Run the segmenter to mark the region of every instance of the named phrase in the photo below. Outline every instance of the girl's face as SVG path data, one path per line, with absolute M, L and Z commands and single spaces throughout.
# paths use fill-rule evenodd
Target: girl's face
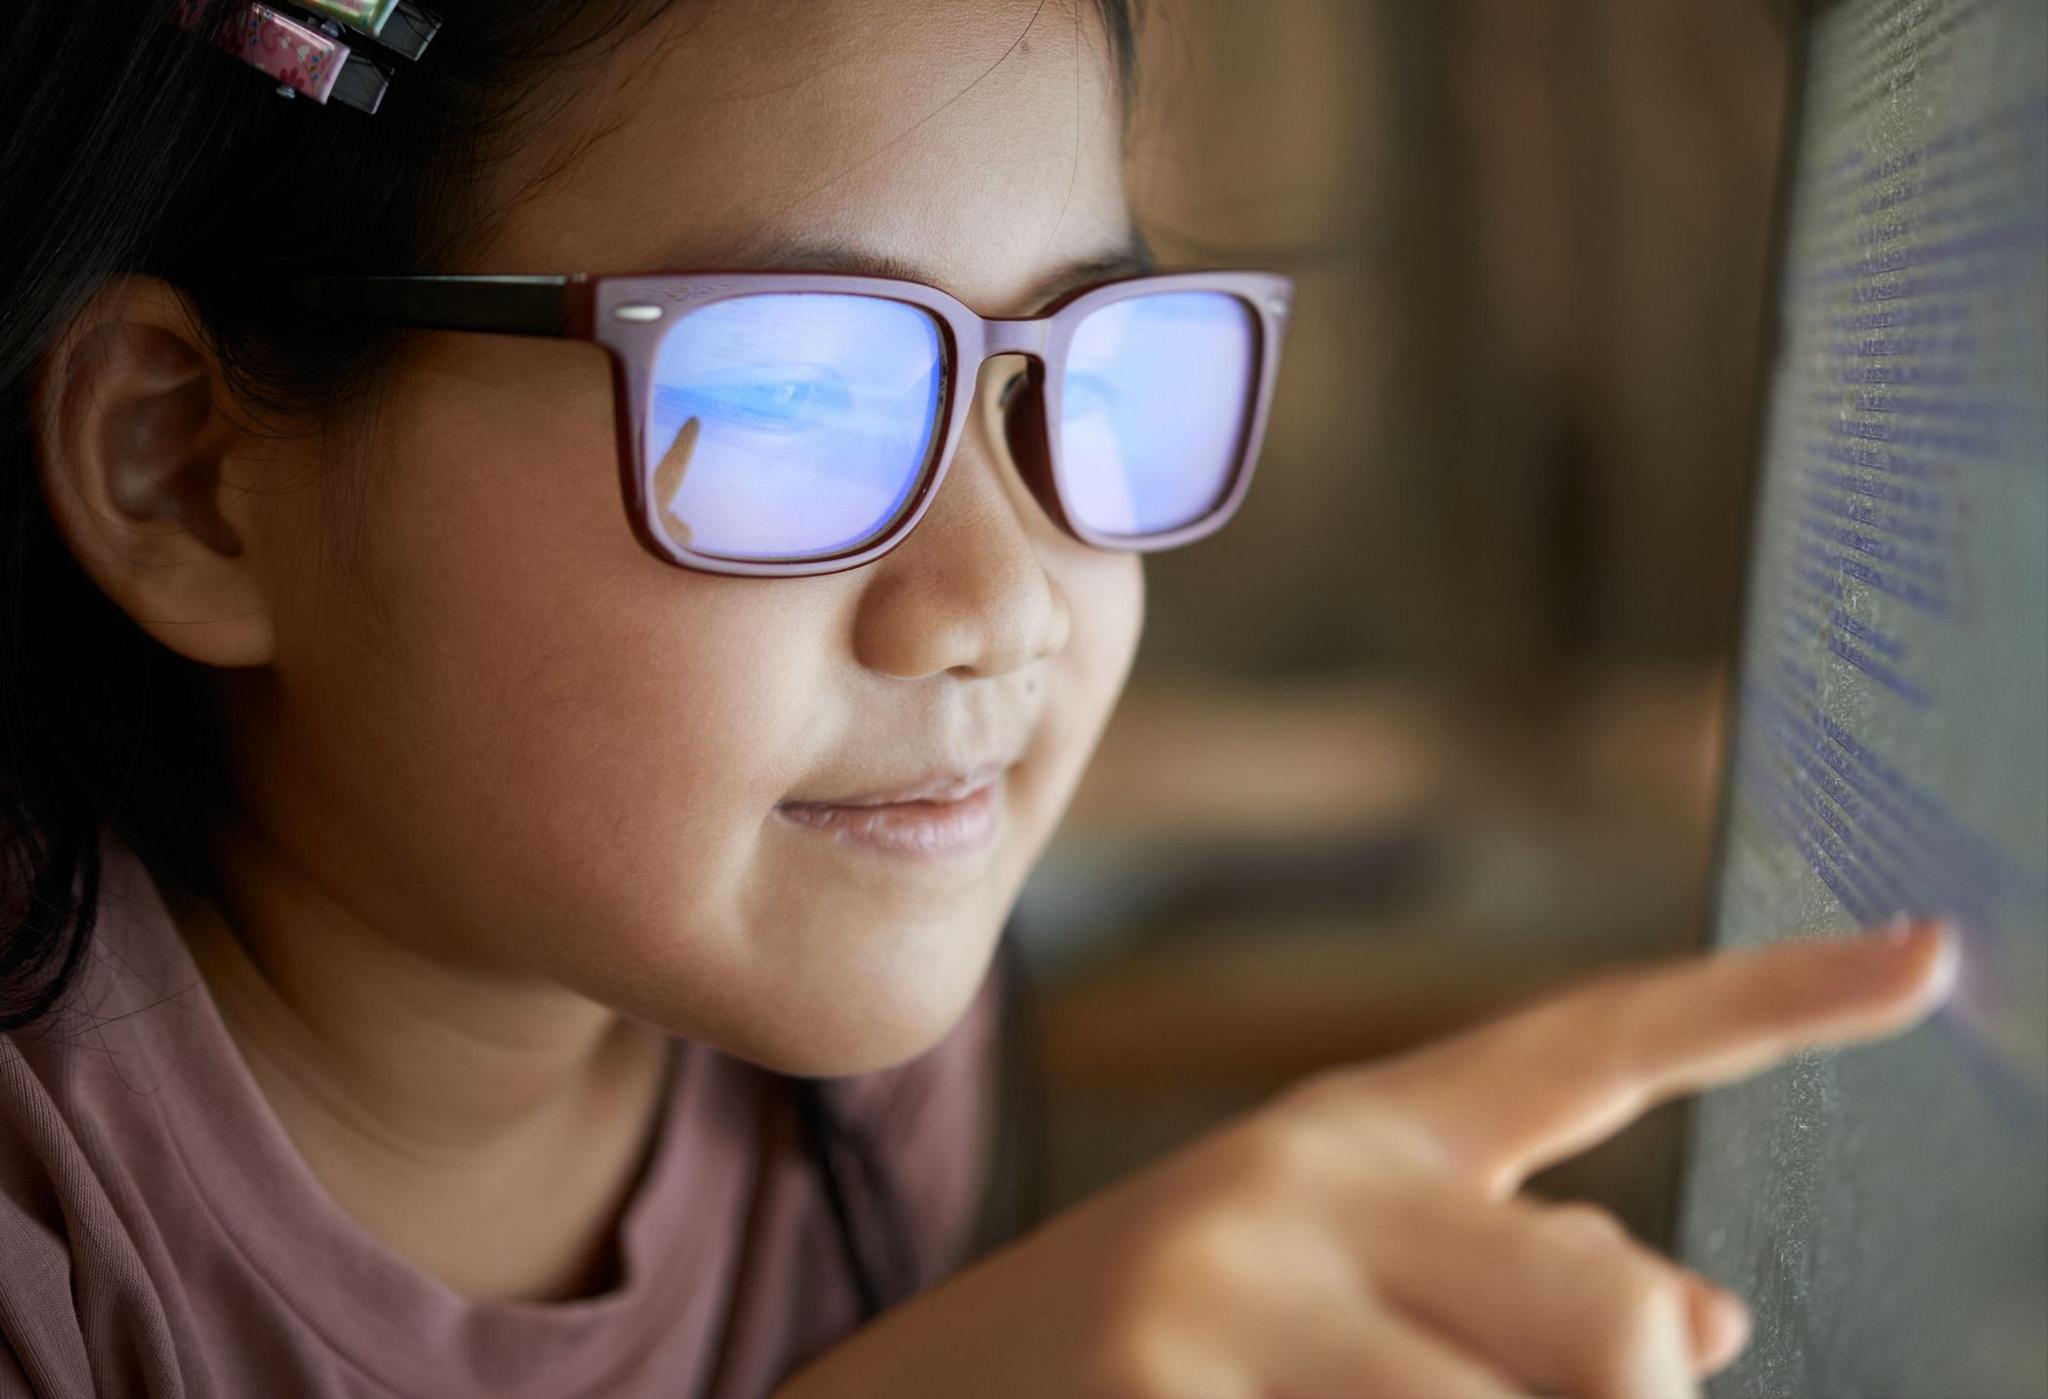
M 282 492 L 253 507 L 278 600 L 268 667 L 230 673 L 241 777 L 262 842 L 371 927 L 497 985 L 568 992 L 786 1071 L 842 1074 L 902 1060 L 944 1033 L 982 979 L 1003 919 L 1065 806 L 1126 676 L 1142 621 L 1138 556 L 1097 551 L 1064 536 L 1039 512 L 979 410 L 929 515 L 897 550 L 871 565 L 830 576 L 762 580 L 695 574 L 655 560 L 631 536 L 617 487 L 607 361 L 587 343 L 424 333 L 405 354 L 373 442 L 356 570 L 309 567 L 319 491 Z M 1035 313 L 1072 265 L 1119 258 L 1129 247 L 1114 69 L 1092 0 L 834 0 L 678 5 L 626 45 L 565 77 L 578 103 L 498 174 L 492 206 L 508 214 L 466 271 L 514 273 L 884 263 L 949 290 L 986 316 Z M 888 852 L 791 818 L 783 803 L 857 795 L 1000 762 L 994 839 L 962 854 Z M 989 365 L 979 392 L 993 398 L 1001 361 Z

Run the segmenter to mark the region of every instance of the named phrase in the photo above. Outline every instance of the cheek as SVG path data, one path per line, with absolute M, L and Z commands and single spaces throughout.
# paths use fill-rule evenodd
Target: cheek
M 1109 553 L 1069 543 L 1063 546 L 1052 574 L 1066 596 L 1072 620 L 1067 643 L 1053 659 L 1044 682 L 1051 690 L 1033 778 L 1038 788 L 1030 794 L 1040 826 L 1028 856 L 1034 861 L 1066 808 L 1127 679 L 1142 629 L 1145 594 L 1141 556 L 1134 553 Z
M 1029 683 L 1045 690 L 1042 723 L 1030 750 L 1012 778 L 1010 798 L 1016 825 L 998 876 L 997 924 L 1006 917 L 1023 884 L 1062 819 L 1127 680 L 1142 628 L 1145 592 L 1140 555 L 1089 550 L 1071 543 L 1060 546 L 1067 562 L 1053 565 L 1052 573 L 1067 598 L 1073 620 L 1066 644 Z
M 774 586 L 677 570 L 645 554 L 626 525 L 608 438 L 535 415 L 453 427 L 445 414 L 422 413 L 393 446 L 393 467 L 371 492 L 365 584 L 372 608 L 329 595 L 309 616 L 283 669 L 304 761 L 317 762 L 340 836 L 409 907 L 433 907 L 464 951 L 578 984 L 612 960 L 621 971 L 637 928 L 698 939 L 712 956 L 736 937 L 751 853 L 772 803 L 783 793 L 815 709 L 839 604 L 827 580 L 779 580 Z M 490 401 L 516 405 L 524 396 L 498 393 Z M 336 644 L 343 629 L 362 644 Z

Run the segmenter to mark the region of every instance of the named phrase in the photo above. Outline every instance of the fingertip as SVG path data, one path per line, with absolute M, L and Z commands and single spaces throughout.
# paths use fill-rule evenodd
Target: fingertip
M 1925 978 L 1923 994 L 1930 1005 L 1937 1005 L 1945 1001 L 1954 990 L 1959 979 L 1963 945 L 1961 929 L 1954 921 L 1941 917 L 1919 925 L 1937 945 L 1930 959 L 1932 965 Z
M 1867 934 L 1866 945 L 1877 953 L 1876 972 L 1883 980 L 1894 985 L 1903 968 L 1911 972 L 1905 987 L 1921 1009 L 1930 1009 L 1950 996 L 1958 980 L 1962 950 L 1962 934 L 1956 922 L 1948 917 L 1911 918 L 1901 914 Z
M 1739 1296 L 1712 1284 L 1700 1282 L 1693 1289 L 1691 1298 L 1692 1326 L 1696 1358 L 1701 1369 L 1708 1374 L 1716 1373 L 1730 1364 L 1748 1342 L 1753 1323 L 1750 1310 Z
M 1963 938 L 1959 926 L 1948 917 L 1896 919 L 1879 932 L 1877 939 L 1898 959 L 1915 968 L 1917 973 L 1912 983 L 1916 1000 L 1923 1009 L 1930 1009 L 1946 1000 L 1955 988 L 1959 977 Z

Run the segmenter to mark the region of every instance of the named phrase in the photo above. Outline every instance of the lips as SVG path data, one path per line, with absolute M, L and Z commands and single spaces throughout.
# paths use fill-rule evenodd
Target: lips
M 897 859 L 954 859 L 985 853 L 995 845 L 1004 819 L 1003 780 L 1011 762 L 942 768 L 910 781 L 854 792 L 832 800 L 792 799 L 777 803 L 779 817 L 845 848 Z
M 993 783 L 1015 760 L 976 763 L 972 765 L 947 765 L 931 769 L 911 780 L 865 788 L 842 796 L 789 798 L 777 804 L 784 808 L 859 808 L 888 806 L 914 802 L 952 803 L 970 796 Z

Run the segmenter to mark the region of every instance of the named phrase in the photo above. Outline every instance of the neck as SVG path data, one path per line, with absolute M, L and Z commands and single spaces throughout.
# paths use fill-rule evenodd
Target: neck
M 174 905 L 171 911 L 236 1045 L 294 1144 L 340 1204 L 388 1244 L 465 1291 L 503 1295 L 574 1294 L 608 1273 L 610 1231 L 649 1144 L 671 1041 L 667 1035 L 558 986 L 468 966 L 421 950 L 429 944 L 374 928 L 259 839 L 241 834 L 223 846 L 221 903 Z M 552 1206 L 526 1236 L 463 1237 L 502 1208 L 518 1219 L 543 1192 Z

